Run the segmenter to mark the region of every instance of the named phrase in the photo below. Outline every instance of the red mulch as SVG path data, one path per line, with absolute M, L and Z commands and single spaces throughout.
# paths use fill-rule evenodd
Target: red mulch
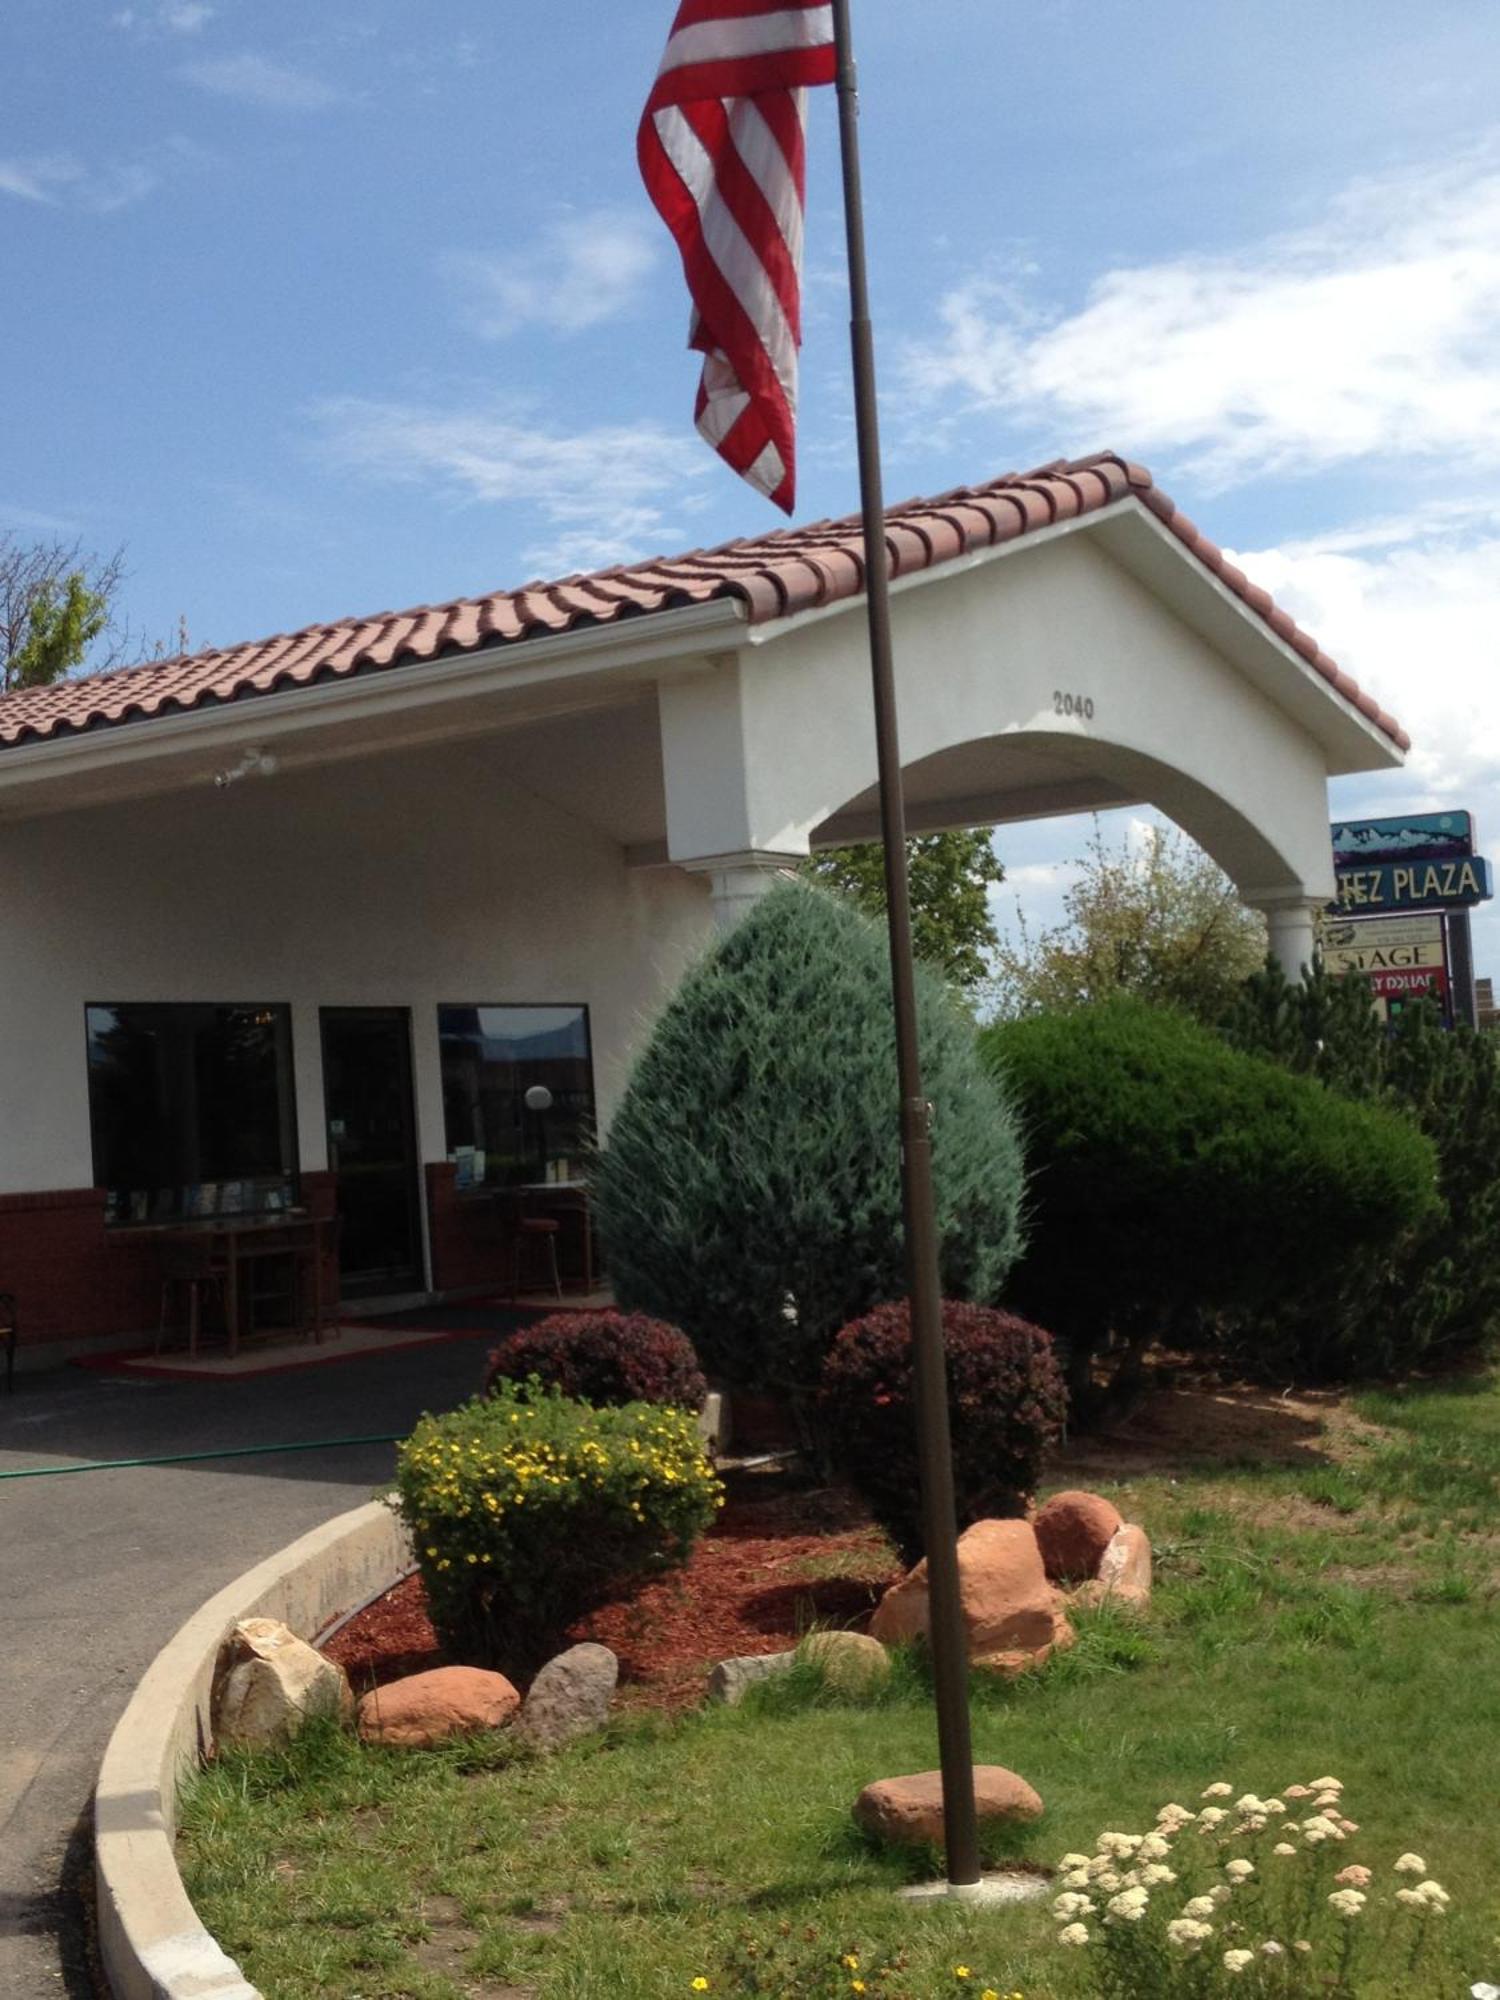
M 785 1490 L 780 1481 L 761 1476 L 742 1480 L 685 1567 L 580 1621 L 568 1636 L 607 1644 L 620 1658 L 622 1698 L 628 1705 L 672 1710 L 692 1705 L 701 1697 L 707 1671 L 719 1658 L 783 1650 L 812 1624 L 861 1625 L 900 1570 L 889 1547 L 849 1495 L 836 1491 Z M 358 1614 L 322 1649 L 347 1669 L 356 1692 L 445 1662 L 427 1614 L 421 1578 L 413 1576 Z

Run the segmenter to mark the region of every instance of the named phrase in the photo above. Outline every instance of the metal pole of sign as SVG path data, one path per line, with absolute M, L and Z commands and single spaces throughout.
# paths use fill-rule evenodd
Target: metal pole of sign
M 919 1441 L 924 1541 L 928 1567 L 931 1645 L 942 1778 L 947 1877 L 952 1889 L 968 1888 L 980 1880 L 968 1693 L 967 1651 L 962 1620 L 931 1152 L 931 1107 L 923 1095 L 918 1043 L 901 768 L 896 711 L 872 330 L 869 312 L 858 142 L 858 94 L 848 0 L 833 0 L 837 61 L 837 83 L 851 307 L 851 335 L 871 659 L 900 1098 L 904 1209 Z
M 1444 914 L 1444 924 L 1446 935 L 1450 1003 L 1454 1021 L 1476 1029 L 1478 1020 L 1470 926 L 1470 912 L 1466 909 L 1453 909 Z

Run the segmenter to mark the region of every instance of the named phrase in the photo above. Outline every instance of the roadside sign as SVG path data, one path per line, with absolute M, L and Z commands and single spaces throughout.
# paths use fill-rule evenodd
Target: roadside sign
M 1335 822 L 1331 829 L 1336 869 L 1343 870 L 1382 860 L 1447 860 L 1471 856 L 1475 850 L 1472 814 L 1456 810 L 1438 813 L 1414 814 L 1360 821 Z
M 1330 973 L 1364 978 L 1383 1019 L 1410 999 L 1427 997 L 1449 1014 L 1449 982 L 1445 943 L 1445 920 L 1439 912 L 1392 918 L 1354 921 L 1327 920 L 1323 934 L 1323 956 Z
M 1352 868 L 1337 867 L 1337 903 L 1329 907 L 1339 916 L 1380 915 L 1425 909 L 1464 909 L 1494 896 L 1490 863 L 1482 857 L 1470 856 L 1445 860 L 1371 861 Z

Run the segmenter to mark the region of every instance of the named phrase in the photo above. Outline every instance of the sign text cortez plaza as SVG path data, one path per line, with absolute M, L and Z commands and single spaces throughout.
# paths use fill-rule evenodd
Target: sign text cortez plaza
M 1458 859 L 1376 862 L 1337 871 L 1337 903 L 1330 906 L 1340 914 L 1393 912 L 1438 908 L 1464 909 L 1494 896 L 1490 862 L 1478 856 Z

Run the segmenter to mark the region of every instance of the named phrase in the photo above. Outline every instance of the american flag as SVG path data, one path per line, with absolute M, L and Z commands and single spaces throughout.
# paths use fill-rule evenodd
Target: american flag
M 796 416 L 805 171 L 806 87 L 835 81 L 834 12 L 827 0 L 682 0 L 639 130 L 638 157 L 648 193 L 679 245 L 693 306 L 689 345 L 705 355 L 695 414 L 698 429 L 733 469 L 789 513 L 794 505 Z

